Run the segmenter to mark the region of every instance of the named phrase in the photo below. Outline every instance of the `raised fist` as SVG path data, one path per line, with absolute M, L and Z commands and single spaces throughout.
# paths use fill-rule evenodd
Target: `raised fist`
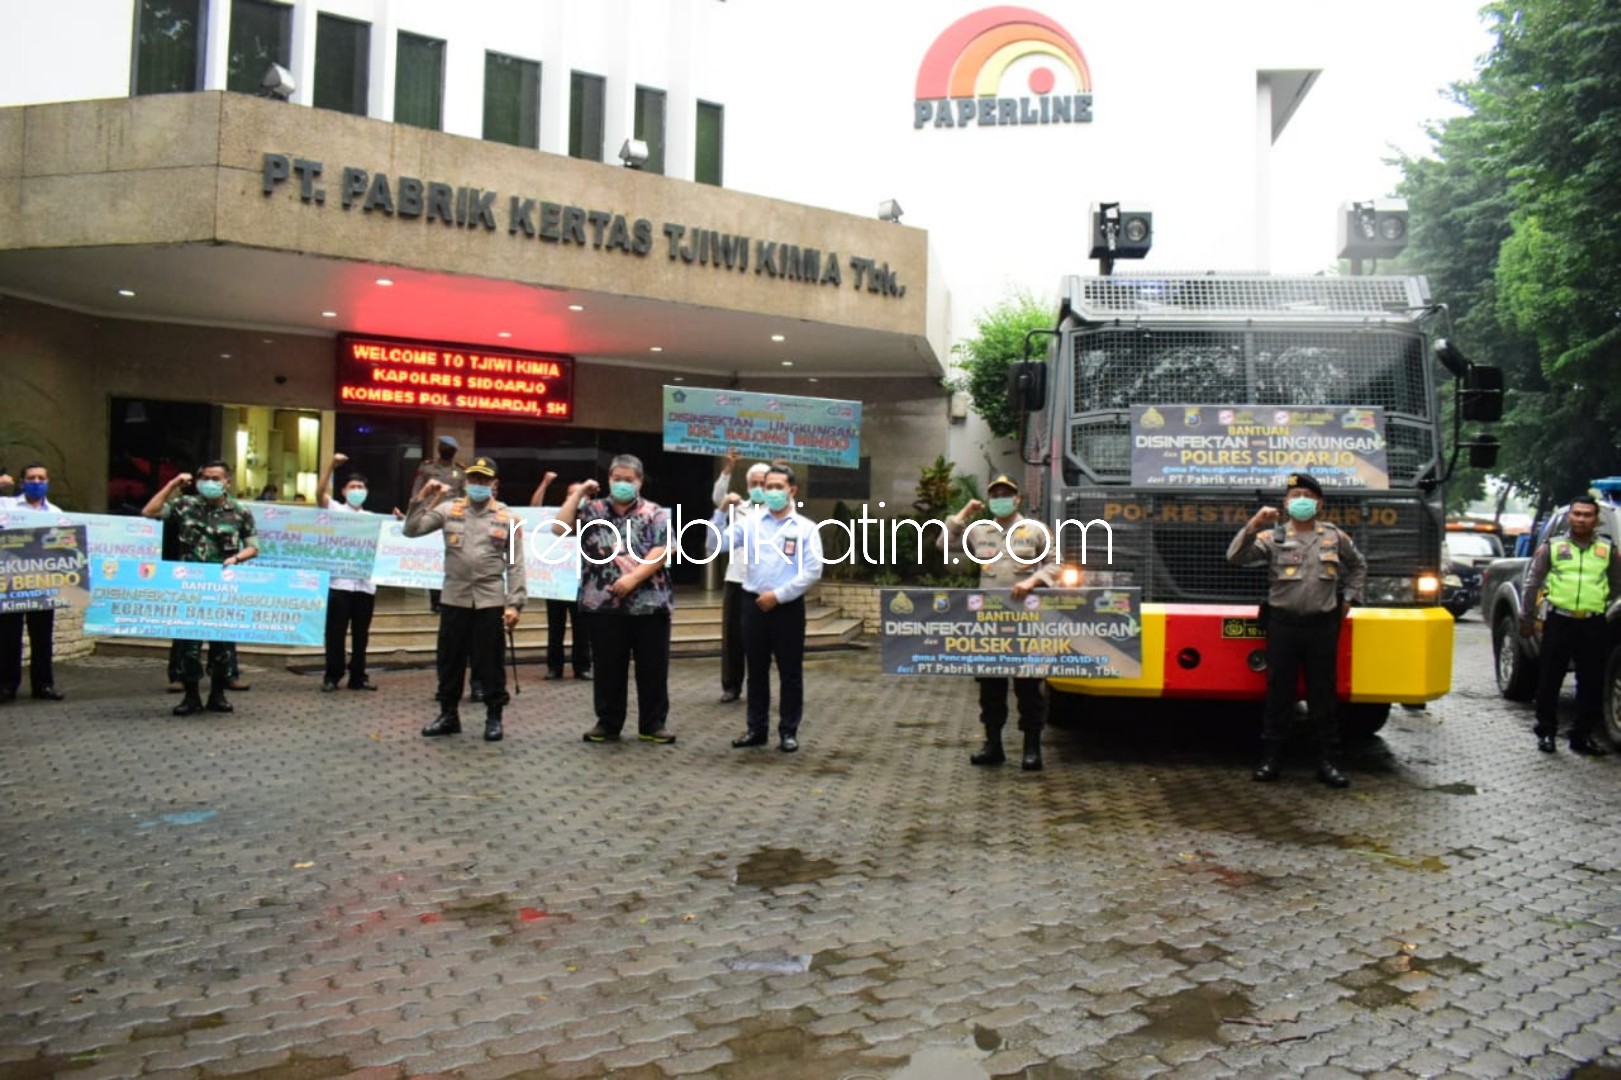
M 582 498 L 590 498 L 595 496 L 600 489 L 598 482 L 592 479 L 587 479 L 576 486 Z
M 335 469 L 347 463 L 349 459 L 347 455 L 340 453 L 335 453 L 332 458 L 332 464 Z
M 962 517 L 967 518 L 975 516 L 986 508 L 984 503 L 977 499 L 970 499 L 961 511 Z
M 542 485 L 548 485 L 557 479 L 557 474 L 554 472 L 548 471 L 545 472 L 541 481 Z

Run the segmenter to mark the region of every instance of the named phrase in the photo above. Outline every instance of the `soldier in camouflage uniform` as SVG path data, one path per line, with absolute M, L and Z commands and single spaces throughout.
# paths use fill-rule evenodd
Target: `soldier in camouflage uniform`
M 143 510 L 143 515 L 175 522 L 180 561 L 218 564 L 231 567 L 257 557 L 255 522 L 250 510 L 230 496 L 231 470 L 227 463 L 218 459 L 203 467 L 198 475 L 195 494 L 174 495 L 193 480 L 191 474 L 179 474 L 156 493 Z M 173 712 L 175 716 L 188 716 L 204 710 L 223 713 L 235 711 L 224 694 L 234 666 L 235 646 L 232 642 L 209 642 L 207 668 L 212 690 L 205 706 L 199 694 L 203 673 L 202 641 L 180 641 L 181 675 L 185 696 Z
M 442 485 L 452 498 L 461 498 L 465 493 L 465 475 L 463 469 L 456 460 L 459 444 L 455 438 L 445 435 L 437 439 L 437 459 L 425 459 L 418 469 L 414 477 L 410 499 L 411 504 L 420 500 L 423 486 L 431 481 Z M 441 590 L 429 590 L 431 610 L 436 614 L 440 613 Z M 481 698 L 479 683 L 475 680 L 475 702 Z

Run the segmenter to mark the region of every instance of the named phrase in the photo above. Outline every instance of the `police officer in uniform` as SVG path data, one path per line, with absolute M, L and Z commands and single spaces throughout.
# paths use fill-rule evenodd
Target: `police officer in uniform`
M 419 501 L 424 487 L 428 482 L 437 482 L 446 488 L 451 497 L 460 498 L 465 492 L 465 478 L 463 469 L 456 460 L 459 444 L 455 438 L 445 435 L 437 440 L 437 458 L 423 461 L 415 474 L 410 499 L 412 503 Z M 441 590 L 429 590 L 430 605 L 433 612 L 438 614 L 441 601 Z
M 497 470 L 492 460 L 480 457 L 466 468 L 465 496 L 444 501 L 450 493 L 446 483 L 430 479 L 422 486 L 421 497 L 410 505 L 402 534 L 414 538 L 442 529 L 445 547 L 445 575 L 437 645 L 440 715 L 420 732 L 426 738 L 461 732 L 459 709 L 464 673 L 471 662 L 474 679 L 483 684 L 486 710 L 485 740 L 493 742 L 503 739 L 503 709 L 509 700 L 504 681 L 504 631 L 516 626 L 527 597 L 524 555 L 517 519 L 506 505 L 494 499 Z
M 1333 524 L 1318 519 L 1324 497 L 1320 483 L 1311 476 L 1301 473 L 1288 476 L 1285 508 L 1289 521 L 1281 521 L 1277 507 L 1262 507 L 1232 540 L 1226 556 L 1230 564 L 1268 567 L 1266 660 L 1268 685 L 1263 732 L 1263 757 L 1252 778 L 1263 782 L 1277 780 L 1289 718 L 1296 699 L 1297 675 L 1304 668 L 1308 713 L 1317 730 L 1319 756 L 1317 776 L 1326 786 L 1346 788 L 1350 782 L 1337 766 L 1338 730 L 1335 714 L 1338 645 L 1341 623 L 1353 605 L 1362 603 L 1367 564 L 1348 535 Z
M 1006 475 L 998 475 L 987 487 L 988 508 L 994 521 L 972 521 L 987 505 L 972 499 L 956 514 L 945 519 L 946 533 L 942 543 L 949 559 L 972 559 L 980 564 L 979 590 L 1010 591 L 1015 600 L 1021 600 L 1036 588 L 1054 586 L 1058 569 L 1057 546 L 1046 531 L 1019 513 L 1020 496 L 1017 484 Z M 1002 733 L 1008 717 L 1008 677 L 978 677 L 980 720 L 985 729 L 985 745 L 970 757 L 971 765 L 1001 765 L 1006 759 L 1002 744 Z M 1019 713 L 1019 727 L 1024 737 L 1022 768 L 1027 771 L 1042 770 L 1041 737 L 1046 715 L 1045 679 L 1016 677 L 1011 679 Z
M 1554 753 L 1558 726 L 1557 705 L 1567 667 L 1576 661 L 1577 717 L 1569 739 L 1571 751 L 1588 756 L 1603 756 L 1607 751 L 1592 739 L 1602 711 L 1604 654 L 1608 635 L 1606 612 L 1610 599 L 1621 594 L 1621 565 L 1614 542 L 1596 535 L 1600 507 L 1594 499 L 1584 494 L 1572 500 L 1568 511 L 1569 535 L 1550 538 L 1539 546 L 1533 557 L 1523 595 L 1532 601 L 1522 605 L 1521 635 L 1529 637 L 1533 631 L 1537 597 L 1546 583 L 1547 610 L 1541 647 L 1535 730 L 1540 751 Z

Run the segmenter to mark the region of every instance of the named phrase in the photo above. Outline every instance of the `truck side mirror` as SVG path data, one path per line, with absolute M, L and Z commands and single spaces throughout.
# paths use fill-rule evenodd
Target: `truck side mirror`
M 1486 435 L 1480 435 L 1474 440 L 1466 444 L 1469 451 L 1469 463 L 1471 467 L 1489 469 L 1496 465 L 1500 444 L 1494 436 Z
M 1007 400 L 1010 411 L 1017 413 L 1027 413 L 1041 410 L 1046 405 L 1046 383 L 1047 365 L 1043 362 L 1025 360 L 1009 365 L 1007 388 Z
M 1494 422 L 1501 420 L 1504 406 L 1504 370 L 1497 366 L 1472 365 L 1467 370 L 1461 394 L 1462 418 L 1467 421 Z

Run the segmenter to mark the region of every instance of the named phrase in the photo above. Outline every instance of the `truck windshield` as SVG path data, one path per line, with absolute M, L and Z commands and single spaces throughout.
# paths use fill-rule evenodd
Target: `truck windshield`
M 1214 329 L 1153 329 L 1138 325 L 1081 328 L 1071 334 L 1073 371 L 1068 448 L 1072 460 L 1101 481 L 1126 479 L 1130 470 L 1129 407 L 1143 404 L 1184 405 L 1375 406 L 1384 408 L 1391 486 L 1414 484 L 1437 457 L 1432 402 L 1426 386 L 1424 340 L 1417 332 L 1379 328 L 1241 327 Z

